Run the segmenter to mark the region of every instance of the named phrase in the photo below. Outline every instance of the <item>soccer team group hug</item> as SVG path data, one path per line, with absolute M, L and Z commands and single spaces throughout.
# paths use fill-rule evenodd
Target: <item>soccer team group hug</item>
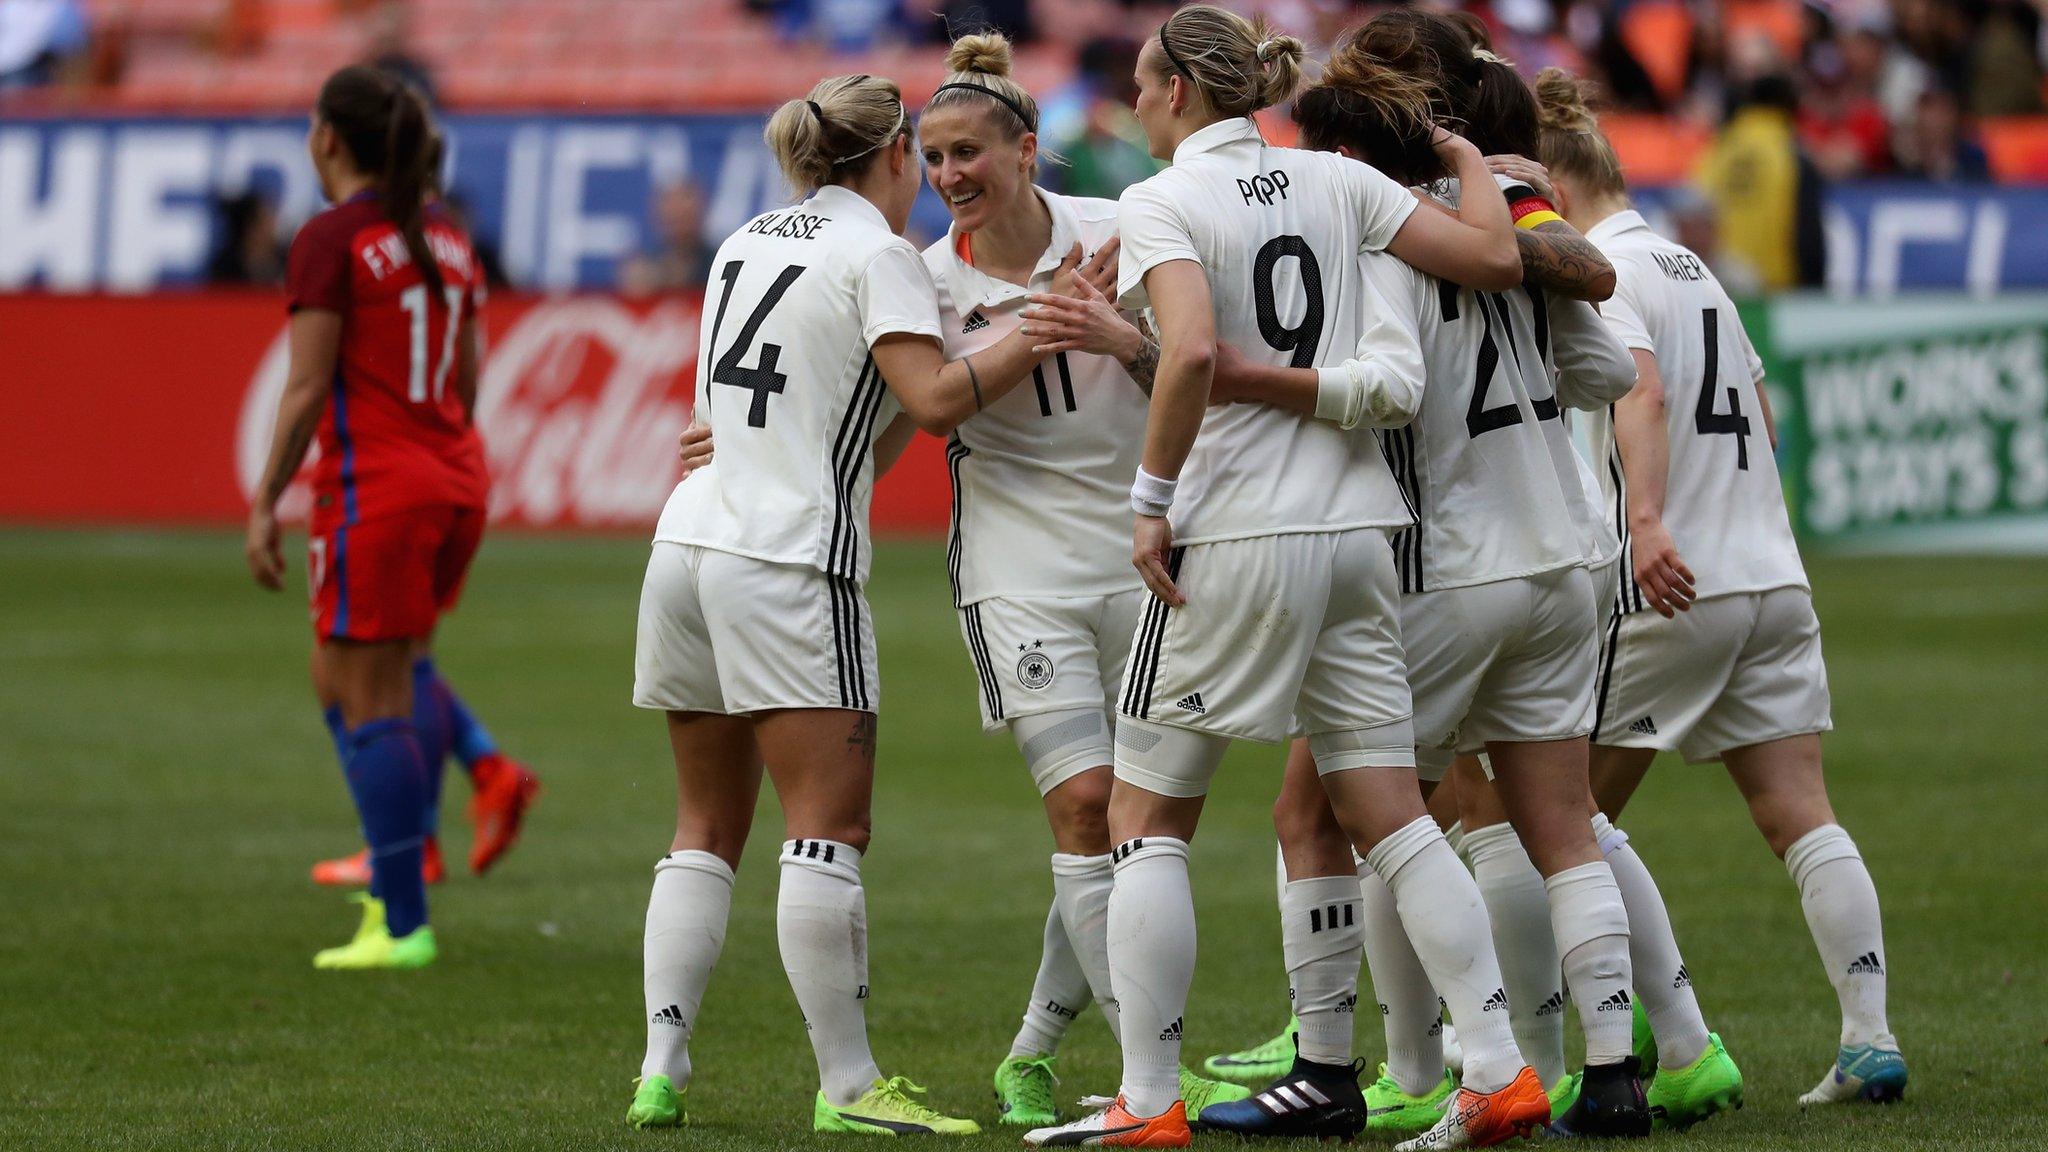
M 1347 34 L 1311 80 L 1300 40 L 1222 9 L 1191 5 L 1148 32 L 1135 66 L 1136 117 L 1162 170 L 1109 202 L 1039 188 L 1038 106 L 995 33 L 955 40 L 945 81 L 915 117 L 887 78 L 837 75 L 775 111 L 764 136 L 800 201 L 752 219 L 717 250 L 699 340 L 696 418 L 680 436 L 684 474 L 658 520 L 639 605 L 633 702 L 664 714 L 678 781 L 677 832 L 655 871 L 645 930 L 646 1050 L 627 1117 L 636 1128 L 686 1124 L 691 1038 L 717 960 L 765 768 L 785 815 L 776 911 L 779 950 L 818 1064 L 817 1130 L 882 1134 L 978 1132 L 871 1056 L 863 856 L 868 847 L 881 678 L 867 599 L 872 485 L 920 430 L 944 439 L 954 507 L 945 561 L 985 730 L 1007 730 L 1045 803 L 1054 891 L 1029 1009 L 993 1077 L 1000 1119 L 1031 1145 L 1185 1146 L 1198 1129 L 1277 1137 L 1397 1133 L 1401 1150 L 1482 1147 L 1533 1134 L 1626 1137 L 1695 1124 L 1744 1101 L 1743 1074 L 1703 1014 L 1646 856 L 1616 822 L 1659 750 L 1723 764 L 1791 878 L 1841 1010 L 1840 1042 L 1803 1106 L 1898 1100 L 1908 1069 L 1888 1024 L 1880 907 L 1868 869 L 1828 803 L 1819 736 L 1832 725 L 1818 623 L 1780 489 L 1763 368 L 1730 300 L 1700 258 L 1649 229 L 1575 79 L 1552 68 L 1528 84 L 1469 21 L 1399 8 Z M 429 644 L 481 537 L 487 481 L 476 431 L 478 270 L 467 238 L 436 205 L 440 140 L 416 93 L 374 70 L 347 68 L 322 87 L 308 146 L 332 206 L 305 226 L 290 251 L 291 369 L 246 546 L 258 582 L 282 582 L 276 505 L 316 440 L 309 567 L 317 688 L 358 809 L 366 852 L 322 867 L 330 880 L 368 884 L 356 937 L 314 958 L 329 969 L 420 968 L 437 957 L 426 905 L 444 757 L 474 767 L 480 870 L 510 843 L 539 785 L 500 754 L 432 666 Z M 1190 1066 L 1180 1049 L 1198 936 L 1187 861 L 1209 783 L 1233 740 L 1287 747 L 1273 814 L 1289 1023 L 1274 1039 Z M 1092 1001 L 1120 1042 L 1123 1076 L 1113 1095 L 1062 1101 L 1053 1073 L 1062 1034 Z M 1361 961 L 1380 1005 L 1387 1059 L 1369 1084 L 1352 1046 Z M 901 236 L 926 183 L 953 217 L 949 234 L 921 253 Z M 1253 114 L 1285 105 L 1301 146 L 1268 145 Z M 1565 1019 L 1583 1030 L 1584 1064 L 1567 1066 Z

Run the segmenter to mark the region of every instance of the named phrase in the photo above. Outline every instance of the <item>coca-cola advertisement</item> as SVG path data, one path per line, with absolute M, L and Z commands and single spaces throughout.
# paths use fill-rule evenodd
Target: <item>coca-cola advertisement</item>
M 287 369 L 286 319 L 281 300 L 265 293 L 215 292 L 141 297 L 0 295 L 6 386 L 0 388 L 0 519 L 17 522 L 231 523 L 243 516 L 263 463 Z M 493 297 L 485 311 L 486 341 L 477 416 L 492 471 L 492 521 L 528 528 L 649 532 L 677 479 L 676 436 L 691 420 L 700 314 L 695 297 L 633 303 L 602 296 Z M 906 533 L 943 531 L 950 500 L 938 443 L 922 436 L 877 489 L 873 515 L 878 531 Z M 280 510 L 289 520 L 303 517 L 306 495 L 297 485 Z

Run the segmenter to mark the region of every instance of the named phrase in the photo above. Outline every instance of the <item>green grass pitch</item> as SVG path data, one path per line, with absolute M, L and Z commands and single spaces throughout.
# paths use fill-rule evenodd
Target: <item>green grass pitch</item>
M 492 539 L 440 644 L 443 670 L 512 752 L 536 765 L 548 785 L 523 845 L 486 881 L 458 875 L 432 894 L 444 958 L 419 975 L 316 974 L 309 956 L 353 931 L 353 909 L 306 880 L 311 860 L 353 847 L 349 803 L 306 686 L 304 599 L 255 591 L 231 534 L 0 532 L 0 1149 L 746 1149 L 806 1146 L 815 1068 L 774 950 L 773 889 L 779 821 L 768 798 L 740 877 L 728 945 L 700 1016 L 689 1130 L 633 1133 L 622 1124 L 643 1038 L 639 935 L 652 865 L 669 840 L 674 792 L 661 723 L 627 704 L 643 544 L 621 540 Z M 1813 565 L 1837 705 L 1827 756 L 1838 810 L 1868 858 L 1885 905 L 1894 1025 L 1912 1064 L 1913 1085 L 1903 1105 L 1801 1114 L 1794 1102 L 1832 1058 L 1837 1014 L 1790 885 L 1719 772 L 1664 761 L 1624 822 L 1660 878 L 1709 1017 L 1748 1074 L 1749 1107 L 1657 1147 L 1831 1149 L 2036 1148 L 2048 1121 L 2048 850 L 2044 704 L 2048 699 L 2048 572 L 2038 560 L 1829 560 Z M 872 927 L 871 1029 L 881 1066 L 929 1085 L 934 1102 L 994 1124 L 988 1081 L 1026 999 L 1049 893 L 1049 837 L 1013 747 L 977 731 L 973 681 L 931 542 L 883 546 L 871 586 L 885 686 L 874 845 L 865 867 Z M 1264 1038 L 1284 1017 L 1267 810 L 1279 769 L 1272 749 L 1240 747 L 1223 772 L 1194 855 L 1202 951 L 1187 1025 L 1190 1057 Z M 1115 1054 L 1097 1018 L 1076 1025 L 1060 1064 L 1064 1097 L 1114 1090 Z M 465 781 L 449 779 L 451 861 L 466 858 Z M 1377 1060 L 1382 1042 L 1367 1016 L 1358 1051 Z M 1015 1130 L 995 1130 L 967 1147 L 1014 1147 Z

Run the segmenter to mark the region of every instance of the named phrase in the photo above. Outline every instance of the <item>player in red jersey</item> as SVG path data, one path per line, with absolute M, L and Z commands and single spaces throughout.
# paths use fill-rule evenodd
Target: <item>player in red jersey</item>
M 371 885 L 361 929 L 350 943 L 315 956 L 322 968 L 415 968 L 433 962 L 437 946 L 427 916 L 422 867 L 433 790 L 415 719 L 413 656 L 455 600 L 482 533 L 488 484 L 482 447 L 472 425 L 478 363 L 476 313 L 482 289 L 475 256 L 460 229 L 426 203 L 435 141 L 424 103 L 407 85 L 375 69 L 351 66 L 332 75 L 321 88 L 307 145 L 331 207 L 307 222 L 293 243 L 288 264 L 290 368 L 269 459 L 250 512 L 245 553 L 258 584 L 278 590 L 284 571 L 275 506 L 316 435 L 322 452 L 315 468 L 308 574 L 316 636 L 315 691 L 341 711 L 337 740 L 370 853 Z

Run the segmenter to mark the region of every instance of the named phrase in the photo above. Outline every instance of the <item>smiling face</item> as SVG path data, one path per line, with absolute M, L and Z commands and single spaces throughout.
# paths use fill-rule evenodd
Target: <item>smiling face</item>
M 1134 72 L 1137 95 L 1134 107 L 1135 114 L 1146 135 L 1150 154 L 1157 159 L 1170 161 L 1178 142 L 1173 131 L 1175 118 L 1172 108 L 1172 91 L 1178 84 L 1177 78 L 1169 75 L 1169 66 L 1159 41 L 1154 36 L 1141 49 Z
M 1003 110 L 977 107 L 990 101 L 970 92 L 969 98 L 928 112 L 920 119 L 919 136 L 926 180 L 944 202 L 961 232 L 972 233 L 1011 210 L 1031 184 L 1031 169 L 1036 157 L 1036 136 L 1028 131 L 1010 140 L 997 124 L 1008 116 L 1014 128 L 1016 120 Z

